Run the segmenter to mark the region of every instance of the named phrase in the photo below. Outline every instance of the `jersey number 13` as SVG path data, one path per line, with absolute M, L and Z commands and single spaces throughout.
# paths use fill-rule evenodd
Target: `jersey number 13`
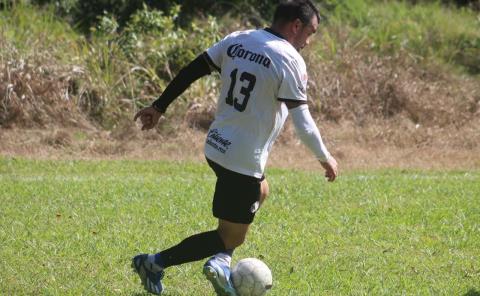
M 253 74 L 246 72 L 242 72 L 239 78 L 240 82 L 248 81 L 247 85 L 242 87 L 240 90 L 240 94 L 243 95 L 243 100 L 236 97 L 234 97 L 233 93 L 236 85 L 237 79 L 238 69 L 234 69 L 230 74 L 231 82 L 228 93 L 226 99 L 226 103 L 232 106 L 240 112 L 243 112 L 246 108 L 251 93 L 254 88 L 256 82 L 256 78 Z

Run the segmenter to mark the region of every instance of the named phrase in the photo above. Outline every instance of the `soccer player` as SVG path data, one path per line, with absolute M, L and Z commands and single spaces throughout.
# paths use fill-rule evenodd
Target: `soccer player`
M 307 103 L 307 74 L 305 62 L 298 52 L 309 43 L 310 37 L 316 32 L 320 19 L 318 11 L 310 0 L 290 0 L 279 4 L 276 9 L 273 22 L 270 28 L 234 32 L 209 48 L 179 72 L 156 101 L 150 106 L 139 111 L 133 120 L 140 119 L 144 130 L 153 128 L 170 103 L 181 94 L 196 80 L 215 71 L 220 72 L 222 84 L 215 117 L 207 134 L 204 152 L 208 163 L 217 176 L 213 204 L 213 216 L 218 218 L 218 228 L 191 236 L 172 247 L 155 254 L 139 254 L 132 259 L 132 264 L 146 290 L 158 295 L 164 290 L 161 282 L 165 268 L 213 256 L 205 263 L 203 271 L 218 295 L 236 295 L 230 279 L 230 264 L 233 250 L 242 244 L 256 213 L 268 194 L 269 188 L 264 172 L 269 152 L 287 117 L 291 115 L 297 133 L 304 144 L 309 147 L 325 170 L 328 181 L 334 181 L 337 175 L 337 164 L 326 148 L 316 125 L 310 114 Z

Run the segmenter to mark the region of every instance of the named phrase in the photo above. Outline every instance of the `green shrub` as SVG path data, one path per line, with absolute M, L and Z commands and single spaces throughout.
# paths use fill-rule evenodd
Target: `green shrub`
M 136 12 L 122 30 L 116 18 L 111 15 L 105 14 L 99 17 L 97 25 L 88 39 L 74 31 L 67 23 L 56 17 L 54 9 L 50 6 L 40 9 L 29 6 L 20 5 L 9 11 L 0 11 L 0 60 L 5 62 L 6 68 L 0 67 L 0 73 L 12 65 L 25 63 L 29 67 L 35 67 L 33 71 L 50 71 L 44 79 L 48 85 L 56 86 L 50 90 L 56 93 L 59 101 L 70 98 L 87 117 L 104 127 L 111 128 L 128 113 L 132 113 L 136 108 L 150 103 L 158 95 L 179 69 L 219 39 L 219 25 L 213 17 L 195 20 L 187 27 L 182 28 L 174 23 L 181 7 L 173 6 L 169 14 L 146 7 Z M 24 94 L 32 105 L 32 110 L 57 98 L 40 95 L 30 96 L 29 87 L 15 88 L 16 97 L 21 98 Z M 0 82 L 0 90 L 7 89 L 15 81 Z M 6 112 L 4 118 L 10 118 L 11 112 L 3 108 L 0 113 Z M 7 104 L 11 99 L 2 97 L 0 103 Z M 22 85 L 30 82 L 22 78 L 17 84 Z M 63 112 L 52 107 L 52 112 Z M 186 104 L 177 104 L 180 108 L 184 108 Z M 46 118 L 41 124 L 48 123 Z M 34 83 L 43 84 L 43 80 Z M 61 106 L 55 103 L 51 106 Z M 73 113 L 79 110 L 69 110 Z
M 98 26 L 99 17 L 106 14 L 114 17 L 121 28 L 125 26 L 130 22 L 133 15 L 147 7 L 167 13 L 177 6 L 181 6 L 182 10 L 178 14 L 176 22 L 186 26 L 196 17 L 203 17 L 207 15 L 215 15 L 219 16 L 228 13 L 233 15 L 252 16 L 269 20 L 272 15 L 273 9 L 278 2 L 277 0 L 234 0 L 228 1 L 206 0 L 201 1 L 195 0 L 164 0 L 160 1 L 150 0 L 97 0 L 93 1 L 75 0 L 35 0 L 27 1 L 23 1 L 38 5 L 55 6 L 58 13 L 66 18 L 82 32 L 87 34 L 90 32 L 90 28 Z
M 92 55 L 88 60 L 91 69 L 104 83 L 103 89 L 112 89 L 112 85 L 118 84 L 118 81 L 129 81 L 122 83 L 128 87 L 116 88 L 114 93 L 107 96 L 116 96 L 107 105 L 118 111 L 107 113 L 114 114 L 123 114 L 122 108 L 132 108 L 144 106 L 151 103 L 154 98 L 159 95 L 166 85 L 179 70 L 203 51 L 219 39 L 219 27 L 215 18 L 209 17 L 205 19 L 193 21 L 188 27 L 180 27 L 174 23 L 180 11 L 180 6 L 172 6 L 168 14 L 145 6 L 137 11 L 121 30 L 117 20 L 112 15 L 104 14 L 99 20 L 97 27 L 93 29 L 91 42 L 95 49 L 96 54 Z M 127 104 L 118 104 L 118 98 L 122 98 Z
M 209 17 L 204 20 L 198 20 L 191 22 L 189 26 L 184 28 L 177 26 L 175 22 L 180 11 L 180 6 L 173 6 L 170 11 L 166 14 L 159 10 L 150 9 L 145 5 L 142 10 L 137 11 L 120 32 L 117 20 L 112 16 L 105 15 L 100 18 L 99 24 L 94 30 L 97 41 L 105 40 L 111 43 L 117 43 L 132 63 L 149 69 L 163 79 L 170 80 L 177 71 L 220 38 L 219 27 L 215 18 Z
M 339 1 L 331 0 L 329 4 L 330 14 L 330 31 L 335 32 L 335 27 L 349 27 L 349 34 L 347 42 L 351 46 L 366 45 L 373 49 L 385 54 L 392 54 L 398 51 L 403 51 L 423 59 L 431 59 L 455 65 L 472 74 L 480 74 L 479 68 L 480 46 L 480 22 L 471 10 L 463 9 L 458 9 L 454 7 L 446 8 L 437 2 L 413 5 L 408 3 L 395 1 L 389 2 L 366 0 Z M 341 36 L 329 36 L 331 41 L 342 43 Z M 333 48 L 341 47 L 341 44 L 334 44 Z

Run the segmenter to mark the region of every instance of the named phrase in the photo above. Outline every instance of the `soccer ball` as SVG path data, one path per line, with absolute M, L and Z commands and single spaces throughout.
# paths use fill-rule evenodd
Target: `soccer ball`
M 238 296 L 260 296 L 265 294 L 272 286 L 272 275 L 270 270 L 266 264 L 260 260 L 255 258 L 246 258 L 239 261 L 232 270 L 232 282 L 237 292 Z

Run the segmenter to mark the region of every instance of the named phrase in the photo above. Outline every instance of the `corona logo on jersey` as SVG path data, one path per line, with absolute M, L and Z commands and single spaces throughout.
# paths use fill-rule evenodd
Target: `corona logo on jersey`
M 247 50 L 243 49 L 243 45 L 241 44 L 233 44 L 228 47 L 227 51 L 227 55 L 233 59 L 236 57 L 244 59 L 262 65 L 267 68 L 269 68 L 271 63 L 271 60 L 267 57 L 263 55 Z

